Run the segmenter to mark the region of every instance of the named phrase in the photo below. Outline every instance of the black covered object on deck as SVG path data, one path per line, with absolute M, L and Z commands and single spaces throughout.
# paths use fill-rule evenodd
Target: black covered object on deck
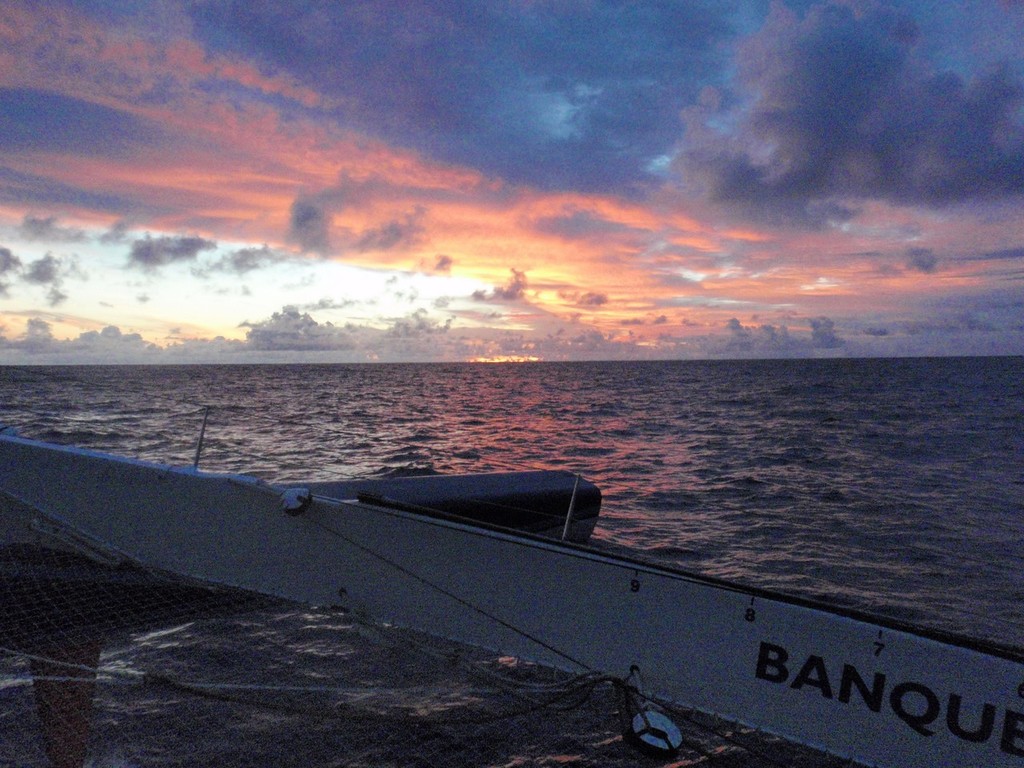
M 569 471 L 537 471 L 367 479 L 335 482 L 313 482 L 306 486 L 315 495 L 336 499 L 353 499 L 361 495 L 377 496 L 457 516 L 469 520 L 527 532 L 560 537 L 572 502 L 572 524 L 568 538 L 575 541 L 585 541 L 594 528 L 600 510 L 601 491 L 594 485 Z

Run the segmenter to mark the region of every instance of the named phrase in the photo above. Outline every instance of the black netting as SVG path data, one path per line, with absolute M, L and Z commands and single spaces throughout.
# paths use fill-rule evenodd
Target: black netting
M 0 620 L 0 765 L 117 768 L 132 766 L 424 766 L 689 766 L 835 766 L 843 763 L 696 713 L 664 709 L 682 731 L 683 744 L 677 755 L 644 755 L 622 736 L 632 706 L 640 700 L 628 682 L 595 676 L 577 677 L 393 627 L 366 625 L 336 610 L 307 608 L 231 590 L 216 590 L 174 581 L 134 568 L 102 565 L 80 554 L 25 546 L 7 549 L 0 558 L 3 608 Z

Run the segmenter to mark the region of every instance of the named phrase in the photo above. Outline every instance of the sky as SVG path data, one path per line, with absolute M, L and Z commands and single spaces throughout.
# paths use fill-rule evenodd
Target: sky
M 1024 1 L 796 2 L 538 0 L 300 1 L 240 0 L 5 0 L 0 6 L 0 364 L 310 362 L 740 358 L 1024 354 Z

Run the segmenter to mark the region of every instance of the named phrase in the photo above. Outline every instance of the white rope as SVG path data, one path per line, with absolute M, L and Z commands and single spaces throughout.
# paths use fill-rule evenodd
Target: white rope
M 529 641 L 545 649 L 584 670 L 593 671 L 586 663 L 575 658 L 567 652 L 552 645 L 464 598 L 418 574 L 384 555 L 319 521 L 314 521 L 314 525 L 329 534 L 374 558 L 398 572 L 415 580 L 461 605 L 477 613 L 498 625 L 514 632 Z

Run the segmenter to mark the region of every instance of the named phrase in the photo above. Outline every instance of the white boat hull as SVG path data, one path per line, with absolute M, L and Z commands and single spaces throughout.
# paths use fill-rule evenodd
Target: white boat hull
M 246 479 L 201 474 L 0 436 L 0 506 L 31 509 L 87 545 L 153 569 L 303 602 L 341 606 L 373 617 L 574 671 L 595 671 L 624 677 L 637 666 L 652 694 L 679 704 L 730 718 L 867 764 L 899 768 L 1024 766 L 1024 664 L 1019 655 L 697 576 L 583 547 L 363 503 L 317 497 L 301 515 L 288 515 L 281 506 L 281 489 Z

